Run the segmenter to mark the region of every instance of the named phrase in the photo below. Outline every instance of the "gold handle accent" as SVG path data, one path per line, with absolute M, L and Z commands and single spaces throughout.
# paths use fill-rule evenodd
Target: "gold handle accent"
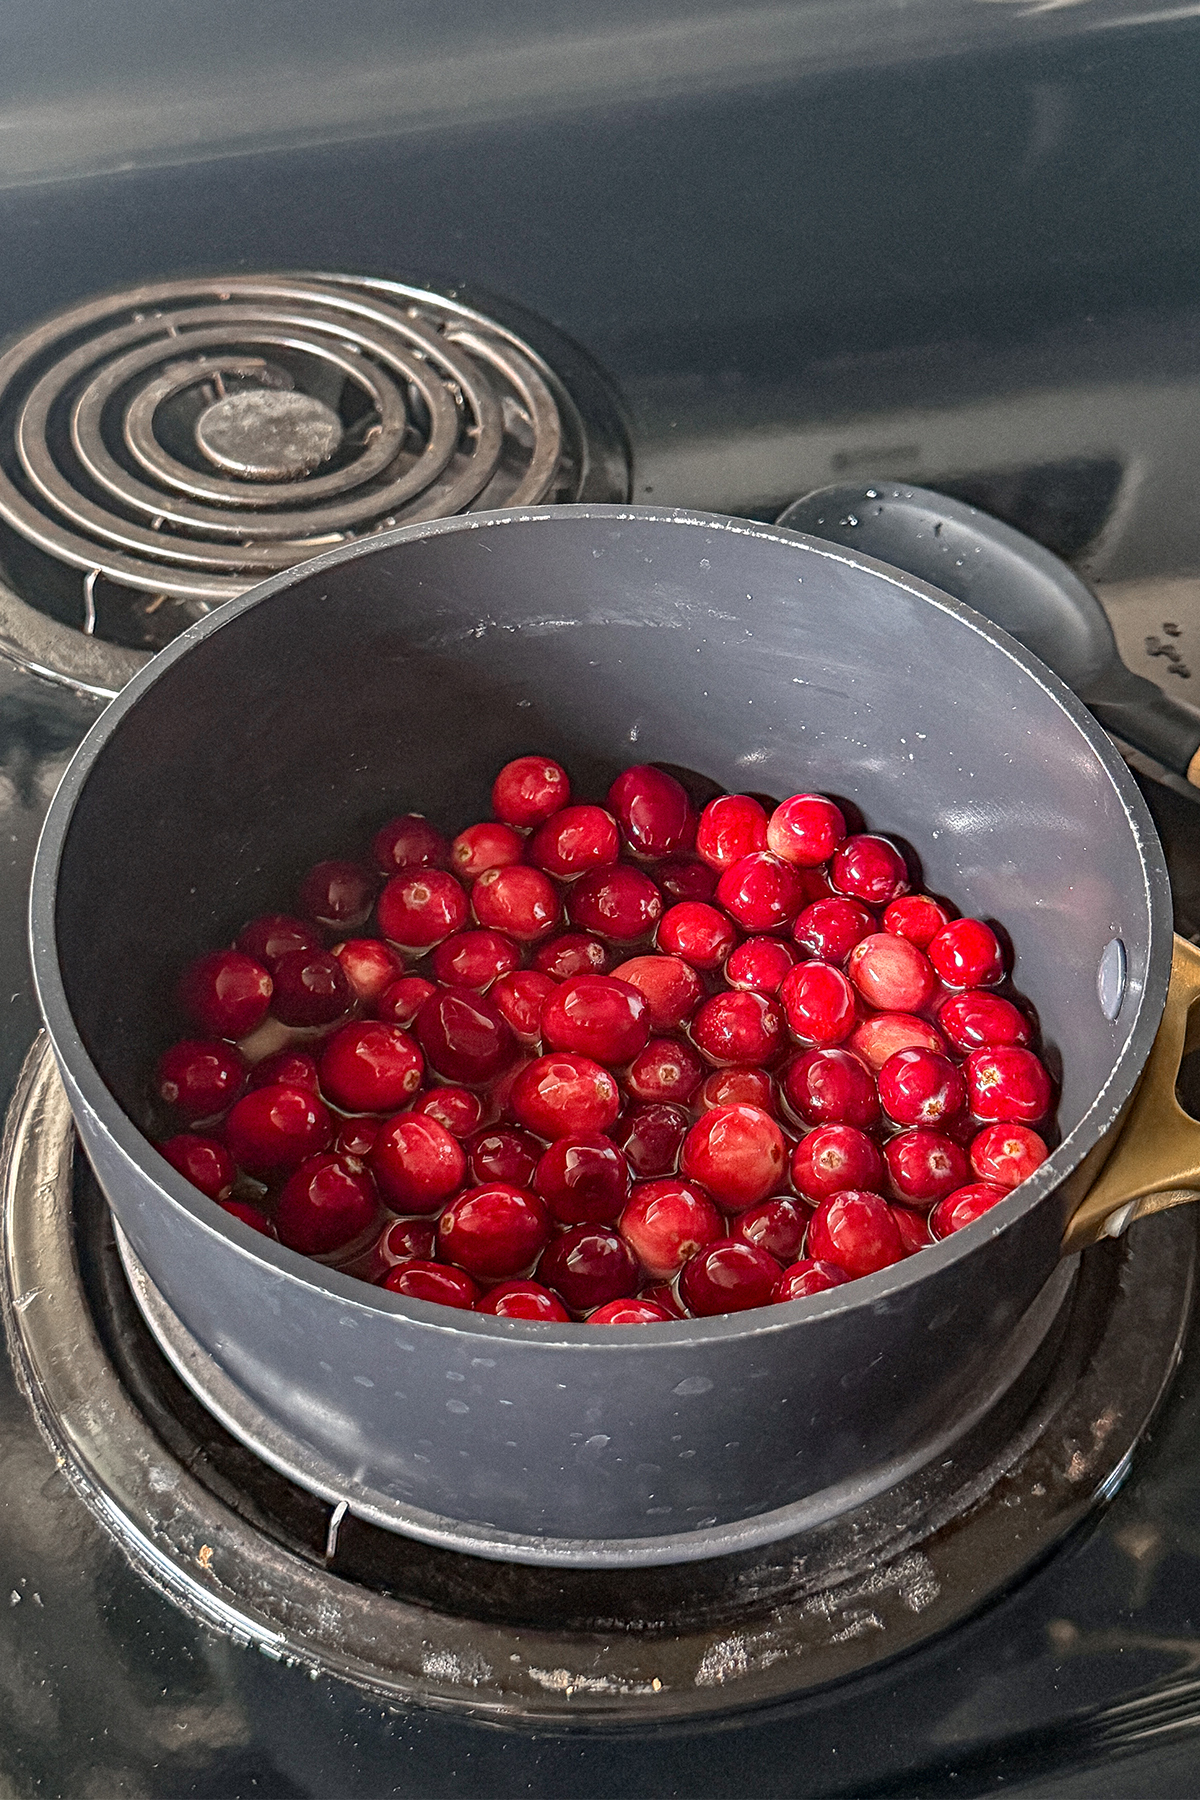
M 1200 1016 L 1194 1029 L 1189 1018 L 1194 1004 L 1200 997 L 1200 950 L 1176 935 L 1169 987 L 1162 1019 L 1141 1078 L 1113 1148 L 1098 1177 L 1071 1218 L 1063 1237 L 1064 1254 L 1120 1233 L 1137 1218 L 1200 1199 L 1200 1123 L 1186 1114 L 1176 1099 L 1175 1086 L 1182 1057 L 1200 1043 Z

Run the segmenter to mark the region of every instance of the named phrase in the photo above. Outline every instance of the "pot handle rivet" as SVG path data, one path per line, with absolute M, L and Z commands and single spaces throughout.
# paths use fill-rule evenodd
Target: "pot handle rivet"
M 1119 1015 L 1125 995 L 1127 976 L 1127 957 L 1125 947 L 1121 939 L 1114 937 L 1107 945 L 1102 953 L 1097 972 L 1097 988 L 1101 1010 L 1106 1020 L 1115 1021 Z

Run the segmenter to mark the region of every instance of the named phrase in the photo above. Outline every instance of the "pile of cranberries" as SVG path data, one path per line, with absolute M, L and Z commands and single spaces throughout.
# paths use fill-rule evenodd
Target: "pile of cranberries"
M 160 1152 L 197 1188 L 256 1230 L 395 1293 L 513 1319 L 630 1324 L 733 1312 L 811 1295 L 893 1264 L 978 1218 L 1043 1162 L 1054 1094 L 1029 1014 L 1006 993 L 1003 947 L 990 926 L 910 888 L 905 858 L 886 837 L 850 833 L 840 807 L 819 794 L 794 795 L 770 811 L 750 795 L 720 795 L 697 812 L 681 782 L 654 765 L 626 769 L 601 805 L 573 800 L 566 770 L 547 757 L 523 756 L 500 770 L 492 794 L 495 819 L 470 825 L 450 842 L 416 813 L 392 819 L 374 837 L 371 862 L 321 861 L 301 882 L 295 915 L 267 914 L 184 971 L 177 998 L 194 1031 L 159 1060 L 155 1094 L 185 1129 L 165 1138 Z

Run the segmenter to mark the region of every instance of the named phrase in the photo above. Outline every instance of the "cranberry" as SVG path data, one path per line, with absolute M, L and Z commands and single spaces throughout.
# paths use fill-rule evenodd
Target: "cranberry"
M 688 1316 L 683 1308 L 671 1283 L 653 1284 L 643 1289 L 637 1297 L 640 1301 L 660 1307 L 667 1319 L 672 1321 L 682 1319 Z M 624 1302 L 613 1302 L 612 1306 L 621 1306 Z
M 958 989 L 991 988 L 1002 980 L 1005 974 L 1003 952 L 995 934 L 982 920 L 962 918 L 950 923 L 931 940 L 928 949 L 929 959 L 944 985 Z
M 527 1280 L 511 1280 L 496 1284 L 475 1304 L 474 1311 L 485 1315 L 541 1322 L 565 1322 L 569 1320 L 569 1314 L 555 1295 L 539 1283 Z
M 616 818 L 624 837 L 634 852 L 645 857 L 667 857 L 691 847 L 694 821 L 686 791 L 671 775 L 650 765 L 642 765 L 623 770 L 609 789 L 607 803 Z
M 178 999 L 183 1009 L 201 1028 L 215 1037 L 237 1039 L 249 1035 L 263 1020 L 271 1003 L 273 988 L 272 976 L 261 963 L 237 950 L 225 949 L 203 956 L 189 966 L 179 986 Z
M 903 896 L 888 904 L 883 917 L 883 927 L 886 932 L 905 939 L 924 952 L 935 937 L 951 920 L 953 915 L 945 906 L 924 894 Z
M 577 975 L 607 973 L 611 959 L 611 952 L 601 939 L 585 933 L 563 933 L 541 944 L 534 953 L 533 965 L 536 970 L 551 977 L 556 982 L 566 981 Z
M 494 1182 L 470 1189 L 454 1198 L 442 1213 L 438 1223 L 439 1252 L 478 1278 L 490 1279 L 519 1275 L 530 1266 L 550 1237 L 550 1219 L 545 1205 L 536 1195 L 511 1184 Z
M 225 1124 L 225 1140 L 237 1164 L 252 1175 L 265 1178 L 297 1168 L 308 1157 L 327 1149 L 335 1132 L 330 1113 L 319 1098 L 303 1090 L 276 1085 L 253 1090 L 235 1104 Z
M 662 897 L 653 881 L 641 871 L 624 865 L 605 870 L 597 870 L 584 876 L 572 887 L 567 900 L 567 912 L 572 924 L 581 930 L 592 932 L 609 941 L 620 943 L 632 942 L 653 930 L 662 916 Z
M 847 974 L 868 1003 L 881 1011 L 914 1013 L 926 1006 L 936 990 L 936 979 L 926 956 L 906 939 L 884 932 L 870 935 L 860 941 L 851 952 L 847 964 Z
M 413 1112 L 433 1119 L 454 1137 L 463 1140 L 483 1126 L 487 1113 L 485 1102 L 479 1095 L 461 1087 L 441 1086 L 432 1089 L 418 1098 L 413 1105 Z
M 494 985 L 489 996 L 518 1040 L 527 1045 L 536 1042 L 541 1036 L 541 1013 L 546 999 L 555 991 L 557 984 L 553 978 L 536 970 L 518 970 L 499 979 Z
M 522 1188 L 530 1187 L 545 1146 L 539 1138 L 517 1127 L 501 1126 L 478 1132 L 467 1144 L 469 1177 L 477 1185 L 499 1182 Z
M 797 960 L 796 953 L 785 943 L 778 939 L 764 936 L 747 938 L 731 952 L 724 969 L 725 980 L 733 987 L 771 994 L 778 994 L 784 979 Z
M 517 1123 L 550 1140 L 580 1132 L 606 1132 L 620 1111 L 620 1094 L 613 1076 L 596 1061 L 578 1054 L 558 1053 L 541 1056 L 522 1070 L 513 1085 L 510 1102 Z
M 445 869 L 450 861 L 451 848 L 446 839 L 420 814 L 411 813 L 391 819 L 377 833 L 373 841 L 373 853 L 378 870 L 387 877 L 400 872 L 423 868 Z
M 799 963 L 786 975 L 780 990 L 780 996 L 789 1031 L 799 1042 L 819 1046 L 835 1045 L 845 1040 L 857 1024 L 859 1013 L 855 993 L 845 975 L 830 964 L 816 960 Z
M 765 850 L 742 858 L 723 873 L 717 885 L 717 900 L 739 925 L 748 932 L 769 932 L 792 924 L 807 899 L 802 879 L 793 865 Z
M 852 1278 L 842 1268 L 831 1262 L 803 1258 L 785 1269 L 777 1285 L 774 1296 L 776 1304 L 808 1297 L 844 1284 Z
M 584 1223 L 612 1224 L 617 1220 L 629 1194 L 630 1174 L 626 1159 L 610 1139 L 598 1133 L 582 1133 L 558 1139 L 539 1159 L 531 1186 L 545 1201 L 557 1224 L 572 1225 Z
M 785 1267 L 797 1259 L 802 1249 L 810 1215 L 810 1209 L 784 1195 L 760 1202 L 738 1215 L 732 1224 L 731 1235 L 764 1251 Z
M 638 1285 L 639 1269 L 633 1252 L 616 1231 L 593 1225 L 580 1225 L 567 1230 L 550 1243 L 541 1256 L 537 1270 L 538 1279 L 554 1290 L 573 1312 L 586 1313 L 607 1302 L 633 1295 Z
M 931 1237 L 936 1241 L 944 1238 L 972 1223 L 1006 1197 L 1010 1190 L 992 1183 L 981 1182 L 962 1186 L 940 1201 L 929 1216 Z
M 189 1123 L 212 1118 L 224 1112 L 239 1097 L 246 1080 L 247 1065 L 241 1053 L 231 1045 L 218 1041 L 183 1040 L 167 1050 L 158 1063 L 155 1080 L 156 1092 Z
M 377 1134 L 368 1161 L 385 1202 L 396 1211 L 409 1214 L 435 1213 L 445 1200 L 462 1186 L 468 1163 L 461 1145 L 442 1125 L 425 1114 L 405 1113 L 389 1121 Z
M 1003 1046 L 975 1050 L 968 1057 L 965 1065 L 972 1113 L 983 1122 L 1001 1121 L 1035 1124 L 1050 1111 L 1053 1091 L 1049 1074 L 1038 1057 L 1028 1049 Z
M 907 869 L 903 856 L 891 841 L 878 835 L 861 834 L 849 837 L 833 856 L 830 867 L 830 884 L 837 893 L 857 899 L 872 907 L 884 907 L 907 889 Z
M 846 1190 L 830 1196 L 819 1203 L 809 1224 L 807 1247 L 813 1260 L 833 1262 L 853 1277 L 867 1275 L 900 1261 L 905 1252 L 898 1228 L 886 1201 L 876 1194 L 858 1190 Z
M 498 931 L 480 929 L 459 932 L 441 942 L 435 949 L 431 960 L 434 975 L 438 981 L 448 986 L 484 991 L 499 977 L 515 970 L 520 962 L 519 952 L 511 940 Z
M 714 995 L 702 1004 L 691 1024 L 691 1038 L 706 1060 L 719 1066 L 741 1065 L 751 1066 L 772 1060 L 784 1044 L 783 1014 L 777 1000 L 755 991 L 726 991 Z
M 783 1135 L 774 1119 L 762 1109 L 743 1104 L 711 1109 L 694 1124 L 685 1139 L 680 1158 L 681 1172 L 707 1189 L 726 1211 L 739 1211 L 764 1198 L 779 1186 L 785 1172 L 787 1159 Z
M 993 993 L 968 991 L 950 998 L 937 1011 L 937 1022 L 955 1048 L 965 1055 L 978 1048 L 1007 1046 L 1028 1047 L 1033 1037 L 1032 1027 L 1023 1013 L 1010 1001 Z
M 474 1280 L 464 1271 L 433 1261 L 415 1259 L 395 1265 L 382 1283 L 387 1291 L 402 1296 L 466 1310 L 472 1308 L 480 1296 L 480 1289 Z
M 493 1081 L 510 1066 L 516 1055 L 516 1039 L 500 1011 L 489 997 L 463 989 L 442 988 L 425 1000 L 416 1019 L 416 1036 L 432 1070 L 455 1085 L 478 1086 Z
M 802 1138 L 792 1154 L 791 1167 L 792 1181 L 799 1193 L 816 1204 L 834 1193 L 851 1189 L 882 1191 L 885 1175 L 883 1155 L 875 1142 L 862 1131 L 850 1125 L 834 1124 L 819 1127 Z
M 492 807 L 498 818 L 510 826 L 525 829 L 536 826 L 567 805 L 570 797 L 570 783 L 565 770 L 551 759 L 538 756 L 524 756 L 506 764 L 495 779 L 492 791 Z
M 703 1111 L 719 1106 L 745 1104 L 755 1106 L 767 1111 L 773 1110 L 774 1090 L 770 1076 L 763 1069 L 736 1066 L 717 1070 L 705 1079 L 694 1101 Z
M 972 1170 L 980 1181 L 999 1185 L 1007 1189 L 1014 1188 L 1032 1175 L 1047 1158 L 1048 1150 L 1042 1138 L 1025 1125 L 998 1123 L 987 1126 L 973 1140 L 969 1151 Z
M 323 949 L 323 942 L 316 928 L 309 922 L 281 914 L 268 914 L 256 918 L 246 925 L 236 941 L 236 949 L 271 970 L 282 956 L 299 949 Z
M 291 953 L 281 958 L 276 966 L 271 1011 L 280 1022 L 291 1027 L 309 1027 L 329 1024 L 344 1016 L 353 1003 L 352 989 L 339 963 L 329 952 L 304 950 Z
M 871 1015 L 858 1025 L 848 1041 L 848 1047 L 874 1070 L 878 1071 L 888 1059 L 902 1049 L 915 1048 L 944 1052 L 947 1046 L 940 1034 L 928 1021 L 910 1014 L 889 1012 Z
M 512 1093 L 517 1081 L 536 1058 L 519 1053 L 517 1059 L 509 1070 L 490 1086 L 489 1093 L 493 1112 L 496 1118 L 510 1124 L 516 1120 L 511 1104 Z
M 337 1154 L 360 1161 L 366 1161 L 382 1123 L 379 1119 L 366 1116 L 359 1116 L 345 1120 L 338 1131 L 332 1147 Z
M 866 1130 L 879 1123 L 880 1111 L 874 1078 L 864 1064 L 854 1055 L 840 1048 L 821 1048 L 804 1052 L 786 1065 L 781 1076 L 783 1094 L 795 1116 L 807 1125 L 847 1124 Z
M 691 1017 L 705 994 L 703 985 L 694 968 L 678 957 L 654 954 L 634 958 L 622 963 L 613 971 L 614 977 L 635 987 L 646 1000 L 651 1029 L 657 1033 L 673 1031 Z
M 229 1214 L 256 1231 L 273 1240 L 277 1239 L 278 1235 L 273 1221 L 259 1208 L 247 1203 L 231 1199 L 219 1202 L 223 1211 Z
M 744 857 L 768 849 L 767 814 L 758 801 L 747 795 L 723 795 L 709 802 L 702 812 L 696 836 L 696 849 L 699 856 L 715 870 L 722 872 Z
M 767 829 L 767 847 L 776 855 L 793 864 L 806 868 L 815 868 L 828 861 L 846 840 L 846 822 L 841 810 L 824 795 L 807 794 L 791 796 L 772 812 Z
M 399 1027 L 373 1021 L 343 1026 L 327 1040 L 319 1062 L 322 1095 L 342 1111 L 356 1113 L 390 1113 L 407 1103 L 420 1088 L 425 1064 L 414 1040 Z
M 893 1137 L 885 1147 L 884 1154 L 892 1190 L 901 1201 L 913 1206 L 927 1207 L 961 1185 L 968 1177 L 969 1167 L 966 1151 L 948 1136 L 926 1129 L 913 1129 Z
M 838 965 L 843 964 L 855 945 L 875 929 L 876 922 L 873 914 L 859 902 L 838 896 L 815 900 L 800 913 L 793 928 L 793 937 L 799 946 L 814 958 Z
M 595 1325 L 641 1325 L 659 1322 L 670 1322 L 679 1316 L 645 1295 L 612 1301 L 597 1309 L 588 1316 L 588 1323 Z
M 965 1109 L 967 1101 L 966 1083 L 958 1067 L 943 1055 L 923 1048 L 906 1048 L 894 1054 L 881 1068 L 878 1075 L 879 1095 L 887 1116 L 900 1126 L 938 1126 L 954 1118 Z
M 627 1070 L 624 1080 L 626 1088 L 637 1099 L 648 1102 L 669 1102 L 687 1104 L 704 1076 L 704 1064 L 694 1048 L 678 1039 L 656 1038 L 651 1040 Z
M 158 1145 L 159 1152 L 185 1179 L 211 1199 L 221 1201 L 229 1198 L 236 1175 L 236 1167 L 228 1149 L 216 1139 L 185 1132 L 172 1137 Z
M 659 951 L 683 960 L 694 968 L 709 970 L 717 969 L 729 955 L 737 940 L 737 933 L 727 917 L 706 902 L 681 902 L 667 911 L 659 924 L 656 940 Z
M 351 938 L 335 946 L 331 953 L 339 963 L 355 998 L 366 1006 L 373 1006 L 389 986 L 404 975 L 404 968 L 400 958 L 382 940 L 370 938 Z
M 252 1089 L 273 1085 L 280 1085 L 305 1089 L 317 1095 L 321 1091 L 317 1063 L 312 1056 L 300 1050 L 286 1048 L 264 1058 L 253 1066 L 248 1077 L 247 1086 Z
M 433 1261 L 436 1241 L 436 1222 L 431 1219 L 390 1220 L 386 1225 L 361 1262 L 353 1267 L 352 1272 L 360 1275 L 362 1279 L 377 1283 L 382 1282 L 390 1270 L 398 1264 L 416 1259 Z
M 574 805 L 554 814 L 539 827 L 528 845 L 528 859 L 534 865 L 559 880 L 568 880 L 592 869 L 609 867 L 617 862 L 620 845 L 616 821 L 606 809 L 593 805 Z
M 672 859 L 655 865 L 654 878 L 662 893 L 672 902 L 692 900 L 706 901 L 711 899 L 716 890 L 717 872 L 705 863 L 697 860 Z
M 640 1178 L 666 1175 L 675 1169 L 680 1149 L 690 1123 L 688 1116 L 680 1107 L 667 1103 L 652 1102 L 633 1107 L 618 1120 L 611 1130 L 612 1138 L 624 1151 L 627 1162 L 634 1175 Z
M 435 984 L 419 976 L 402 976 L 384 990 L 375 1006 L 375 1015 L 381 1022 L 393 1024 L 406 1028 L 413 1024 L 425 1001 L 437 991 Z
M 544 1003 L 541 1016 L 542 1033 L 549 1049 L 578 1052 L 608 1066 L 625 1066 L 648 1044 L 650 1029 L 648 1009 L 642 994 L 629 983 L 604 975 L 583 975 L 563 983 Z
M 680 1295 L 691 1312 L 697 1316 L 704 1317 L 748 1310 L 770 1304 L 781 1275 L 780 1265 L 762 1249 L 728 1237 L 711 1244 L 697 1254 L 684 1268 L 679 1279 Z
M 417 953 L 426 951 L 466 925 L 468 917 L 468 900 L 460 884 L 448 872 L 432 869 L 396 875 L 386 883 L 379 898 L 377 912 L 379 927 L 384 937 L 402 949 Z
M 542 871 L 523 864 L 515 864 L 502 868 L 485 871 L 474 884 L 471 899 L 476 919 L 480 925 L 504 932 L 521 943 L 533 943 L 554 932 L 559 926 L 561 915 L 559 895 L 552 881 Z
M 306 875 L 299 888 L 299 899 L 303 912 L 329 928 L 353 928 L 364 923 L 369 916 L 374 899 L 376 882 L 370 873 L 354 863 L 341 860 L 329 860 L 317 864 Z
M 670 1279 L 699 1250 L 723 1236 L 724 1226 L 720 1212 L 700 1187 L 675 1179 L 645 1181 L 636 1186 L 620 1220 L 620 1232 L 649 1276 Z
M 454 839 L 450 852 L 450 866 L 461 881 L 472 882 L 489 869 L 507 867 L 524 859 L 525 841 L 510 825 L 488 821 L 469 826 Z
M 278 1236 L 287 1247 L 311 1256 L 329 1255 L 345 1248 L 366 1233 L 378 1216 L 379 1206 L 373 1181 L 365 1171 L 330 1152 L 311 1156 L 289 1177 L 280 1194 L 275 1220 Z
M 927 1247 L 935 1240 L 931 1237 L 927 1214 L 899 1205 L 892 1205 L 890 1209 L 898 1229 L 906 1256 Z

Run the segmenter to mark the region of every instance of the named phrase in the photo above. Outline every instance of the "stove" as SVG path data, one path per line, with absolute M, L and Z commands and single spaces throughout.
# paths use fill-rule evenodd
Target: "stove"
M 1068 558 L 1097 588 L 1130 665 L 1186 698 L 1200 679 L 1200 534 L 1195 523 L 1200 327 L 1190 168 L 1200 90 L 1200 36 L 1184 15 L 1131 16 L 1118 4 L 823 9 L 603 9 L 587 37 L 555 14 L 493 3 L 477 38 L 447 19 L 358 9 L 353 31 L 302 4 L 279 33 L 252 16 L 234 43 L 211 5 L 146 30 L 134 6 L 110 11 L 102 43 L 82 14 L 56 45 L 23 39 L 0 169 L 6 259 L 0 286 L 0 947 L 4 1329 L 10 1357 L 0 1367 L 0 1773 L 13 1795 L 688 1795 L 1191 1795 L 1200 1779 L 1200 1331 L 1192 1324 L 1198 1225 L 1188 1209 L 1147 1220 L 1063 1272 L 1022 1378 L 934 1465 L 772 1550 L 631 1576 L 523 1569 L 437 1550 L 362 1521 L 246 1447 L 254 1426 L 181 1377 L 190 1354 L 114 1231 L 80 1157 L 36 1017 L 25 960 L 22 913 L 36 831 L 56 780 L 97 711 L 157 647 L 222 598 L 330 543 L 436 513 L 577 499 L 651 500 L 770 518 L 807 488 L 873 476 L 916 480 L 984 505 Z M 1200 815 L 1192 789 L 1136 762 L 1169 856 L 1179 928 L 1200 940 Z M 1200 1107 L 1194 1058 L 1182 1089 Z

